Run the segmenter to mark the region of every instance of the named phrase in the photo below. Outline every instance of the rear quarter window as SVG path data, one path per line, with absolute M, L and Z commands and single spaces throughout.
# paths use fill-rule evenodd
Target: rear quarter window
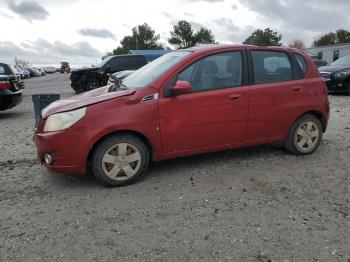
M 5 74 L 5 69 L 1 64 L 0 67 L 0 74 Z
M 297 54 L 296 52 L 295 56 L 297 63 L 303 75 L 303 77 L 304 77 L 307 71 L 307 63 L 304 57 L 300 54 Z

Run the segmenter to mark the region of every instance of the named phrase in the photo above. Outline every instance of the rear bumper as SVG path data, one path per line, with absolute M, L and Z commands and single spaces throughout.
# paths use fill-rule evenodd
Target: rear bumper
M 0 90 L 0 111 L 6 110 L 11 108 L 21 103 L 22 101 L 22 92 L 20 91 L 16 92 L 12 92 L 9 90 Z

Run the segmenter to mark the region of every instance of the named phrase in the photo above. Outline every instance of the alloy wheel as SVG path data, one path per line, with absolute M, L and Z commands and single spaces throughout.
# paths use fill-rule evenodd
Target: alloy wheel
M 318 144 L 320 137 L 320 131 L 318 125 L 312 121 L 306 121 L 301 124 L 297 130 L 295 134 L 294 141 L 295 145 L 300 152 L 307 153 L 313 151 Z
M 141 164 L 142 159 L 139 150 L 135 146 L 128 143 L 119 143 L 109 148 L 105 153 L 102 159 L 102 169 L 106 175 L 110 178 L 114 180 L 121 181 L 129 179 L 135 175 L 139 171 Z

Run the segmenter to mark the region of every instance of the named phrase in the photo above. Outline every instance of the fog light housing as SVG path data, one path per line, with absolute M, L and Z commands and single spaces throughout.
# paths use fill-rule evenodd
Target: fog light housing
M 50 165 L 52 163 L 53 159 L 51 155 L 52 154 L 46 153 L 44 155 L 44 160 L 47 165 Z

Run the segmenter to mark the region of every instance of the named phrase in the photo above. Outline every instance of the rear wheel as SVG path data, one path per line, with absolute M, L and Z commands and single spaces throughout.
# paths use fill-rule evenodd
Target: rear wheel
M 320 121 L 317 117 L 308 114 L 301 117 L 295 122 L 289 133 L 288 138 L 285 143 L 285 148 L 290 152 L 297 155 L 305 155 L 313 153 L 318 147 L 322 140 L 322 133 L 323 135 L 322 126 Z
M 107 138 L 101 142 L 93 152 L 91 163 L 92 172 L 101 184 L 109 186 L 124 186 L 132 183 L 146 173 L 149 162 L 149 150 L 142 140 L 135 136 L 127 134 L 119 134 Z
M 350 95 L 350 79 L 348 82 L 346 94 L 349 95 Z

